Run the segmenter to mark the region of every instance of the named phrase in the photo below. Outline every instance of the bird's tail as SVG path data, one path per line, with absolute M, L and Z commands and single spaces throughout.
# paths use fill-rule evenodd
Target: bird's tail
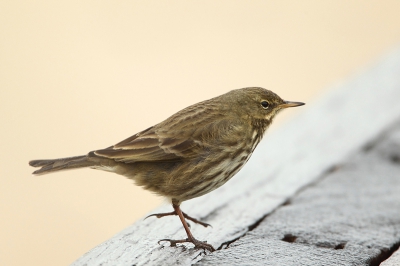
M 69 157 L 67 158 L 53 159 L 33 160 L 29 162 L 29 165 L 35 167 L 41 167 L 41 168 L 33 172 L 33 174 L 38 175 L 45 174 L 57 171 L 73 169 L 92 166 L 93 164 L 94 163 L 88 160 L 88 156 L 84 155 L 82 156 Z

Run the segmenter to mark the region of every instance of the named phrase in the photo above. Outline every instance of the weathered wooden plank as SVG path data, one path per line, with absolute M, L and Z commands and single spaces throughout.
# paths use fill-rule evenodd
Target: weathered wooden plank
M 324 171 L 342 160 L 375 136 L 396 119 L 400 113 L 400 51 L 397 50 L 385 57 L 374 66 L 345 83 L 339 85 L 328 93 L 324 98 L 312 104 L 307 103 L 305 111 L 297 110 L 301 114 L 265 138 L 256 150 L 251 160 L 232 180 L 216 191 L 183 204 L 182 209 L 192 215 L 212 224 L 214 228 L 203 228 L 194 224 L 192 228 L 194 235 L 201 240 L 206 239 L 216 247 L 242 236 L 263 217 L 269 214 L 302 187 L 317 179 Z M 178 248 L 164 247 L 157 244 L 157 240 L 163 238 L 184 238 L 185 234 L 177 217 L 167 217 L 159 220 L 153 218 L 137 222 L 112 238 L 96 247 L 72 264 L 75 265 L 189 265 L 202 259 L 204 255 L 201 251 L 192 249 L 190 245 Z M 153 212 L 170 211 L 170 207 L 162 207 Z
M 314 185 L 309 187 L 291 199 L 289 203 L 279 208 L 272 214 L 264 219 L 258 226 L 234 243 L 230 247 L 206 256 L 198 265 L 281 265 L 292 266 L 335 265 L 341 266 L 360 265 L 378 265 L 400 246 L 400 120 L 395 127 L 372 143 L 352 156 L 347 160 L 343 160 L 337 168 L 321 176 L 321 180 Z

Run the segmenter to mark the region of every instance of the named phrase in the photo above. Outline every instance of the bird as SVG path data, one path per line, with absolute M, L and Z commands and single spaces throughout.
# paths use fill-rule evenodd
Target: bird
M 135 184 L 164 197 L 171 203 L 173 208 L 173 212 L 153 214 L 145 218 L 153 216 L 159 218 L 171 215 L 178 216 L 187 234 L 187 238 L 178 240 L 168 239 L 161 239 L 158 243 L 165 241 L 176 248 L 177 244 L 188 243 L 193 243 L 195 248 L 207 250 L 212 252 L 216 249 L 205 241 L 198 240 L 193 236 L 186 219 L 206 227 L 210 225 L 183 213 L 180 207 L 182 202 L 204 195 L 216 189 L 224 184 L 236 174 L 247 162 L 276 115 L 285 108 L 305 105 L 301 102 L 284 101 L 272 91 L 259 87 L 249 87 L 232 90 L 219 96 L 189 106 L 174 114 L 165 120 L 107 148 L 90 151 L 85 155 L 55 159 L 31 160 L 28 165 L 41 168 L 33 172 L 35 176 L 65 170 L 81 168 L 91 168 L 115 173 L 133 180 Z

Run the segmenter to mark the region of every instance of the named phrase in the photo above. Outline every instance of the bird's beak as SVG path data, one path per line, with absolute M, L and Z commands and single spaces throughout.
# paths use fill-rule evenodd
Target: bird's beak
M 300 102 L 296 102 L 287 101 L 283 102 L 285 103 L 278 105 L 282 108 L 295 107 L 305 105 L 305 103 Z

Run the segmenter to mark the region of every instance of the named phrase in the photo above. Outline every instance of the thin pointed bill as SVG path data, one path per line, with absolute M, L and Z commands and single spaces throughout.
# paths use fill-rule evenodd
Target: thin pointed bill
M 305 103 L 300 102 L 296 102 L 287 101 L 283 102 L 285 103 L 278 105 L 282 108 L 295 107 L 305 105 Z

